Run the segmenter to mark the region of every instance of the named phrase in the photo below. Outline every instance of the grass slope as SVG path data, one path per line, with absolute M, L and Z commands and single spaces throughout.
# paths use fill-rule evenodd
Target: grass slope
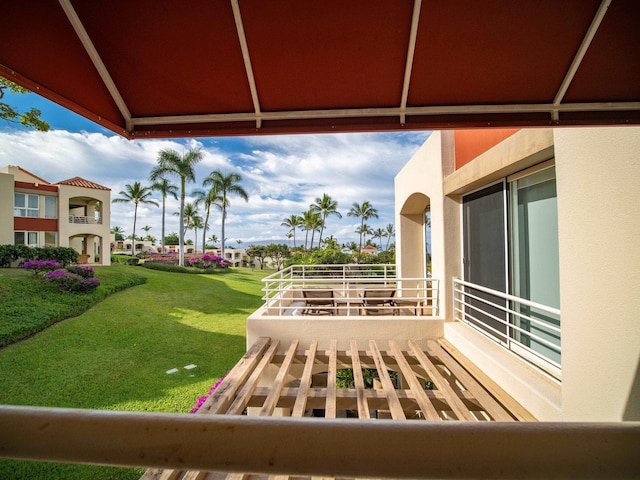
M 26 340 L 0 350 L 0 404 L 11 404 L 138 411 L 188 412 L 198 397 L 206 393 L 211 385 L 237 363 L 245 350 L 245 320 L 261 303 L 261 278 L 267 273 L 240 269 L 219 275 L 189 275 L 162 272 L 127 266 L 114 266 L 107 268 L 142 275 L 147 278 L 147 283 L 114 294 L 79 316 L 65 320 Z M 137 479 L 143 470 L 41 463 L 1 460 L 0 465 L 0 479 Z M 176 374 L 166 374 L 172 368 L 180 369 Z M 198 366 L 188 371 L 184 367 L 193 364 Z

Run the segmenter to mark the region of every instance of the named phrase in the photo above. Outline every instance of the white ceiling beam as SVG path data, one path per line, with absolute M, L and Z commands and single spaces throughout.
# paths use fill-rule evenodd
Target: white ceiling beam
M 125 121 L 125 126 L 127 131 L 131 132 L 133 129 L 131 114 L 126 104 L 96 49 L 87 32 L 72 5 L 70 0 L 58 0 L 61 6 L 99 74 Z
M 558 106 L 562 101 L 592 41 L 612 1 L 613 0 L 602 0 L 600 5 L 594 17 L 570 66 L 553 101 L 554 106 Z M 557 111 L 555 111 L 553 120 L 558 120 Z
M 247 77 L 250 89 L 255 113 L 256 128 L 261 128 L 261 111 L 259 99 L 250 57 L 249 49 L 243 24 L 238 0 L 231 0 L 231 4 L 232 8 L 237 32 L 240 43 L 243 58 Z
M 415 50 L 421 6 L 421 0 L 415 0 L 414 3 L 408 48 L 407 52 L 402 93 L 400 109 L 400 123 L 403 125 L 406 119 L 405 111 L 407 104 L 412 70 Z
M 547 113 L 551 115 L 555 113 L 589 111 L 611 111 L 640 110 L 640 102 L 593 102 L 595 103 L 549 104 L 517 104 L 495 105 L 465 105 L 408 107 L 403 110 L 399 108 L 377 108 L 318 110 L 263 112 L 259 115 L 262 120 L 298 120 L 340 118 L 357 118 L 393 116 L 398 116 L 402 113 L 411 116 L 440 115 L 519 113 Z M 172 125 L 194 123 L 213 123 L 254 121 L 258 118 L 253 112 L 244 113 L 146 117 L 132 118 L 133 126 Z

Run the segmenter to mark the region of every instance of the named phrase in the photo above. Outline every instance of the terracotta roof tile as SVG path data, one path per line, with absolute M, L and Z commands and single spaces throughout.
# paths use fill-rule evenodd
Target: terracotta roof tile
M 95 183 L 76 176 L 76 177 L 58 182 L 56 183 L 59 185 L 66 185 L 79 187 L 96 189 L 101 190 L 111 190 L 111 189 Z

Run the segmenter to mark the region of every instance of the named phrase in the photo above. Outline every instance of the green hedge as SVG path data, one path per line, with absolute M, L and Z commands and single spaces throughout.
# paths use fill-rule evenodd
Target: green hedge
M 204 269 L 192 267 L 187 267 L 160 262 L 148 261 L 141 265 L 145 268 L 165 272 L 194 274 L 221 274 L 229 271 L 229 268 L 210 268 Z
M 119 255 L 111 255 L 111 263 L 113 264 L 138 265 L 140 260 L 137 256 L 126 255 L 122 255 L 118 254 Z
M 74 249 L 69 247 L 40 247 L 32 248 L 25 245 L 16 245 L 6 244 L 0 246 L 0 267 L 8 267 L 12 263 L 18 260 L 56 260 L 66 265 L 77 262 L 79 253 Z
M 96 276 L 100 278 L 100 285 L 94 291 L 81 295 L 71 295 L 59 292 L 56 287 L 43 282 L 26 271 L 10 270 L 11 274 L 0 275 L 0 347 L 10 344 L 30 336 L 61 320 L 78 315 L 109 295 L 127 288 L 145 283 L 146 278 L 118 268 L 100 267 L 96 271 Z

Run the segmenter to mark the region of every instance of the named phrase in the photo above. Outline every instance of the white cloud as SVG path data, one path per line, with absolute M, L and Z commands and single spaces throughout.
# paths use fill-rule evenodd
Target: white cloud
M 379 212 L 381 218 L 368 221 L 372 228 L 382 227 L 394 222 L 393 178 L 426 139 L 429 132 L 404 133 L 271 136 L 236 138 L 231 142 L 224 139 L 178 140 L 143 140 L 129 141 L 117 136 L 100 133 L 75 133 L 62 130 L 53 130 L 47 133 L 15 130 L 0 130 L 0 165 L 18 165 L 51 182 L 79 176 L 110 188 L 114 199 L 126 185 L 138 181 L 149 186 L 148 177 L 161 149 L 171 148 L 181 153 L 190 148 L 203 148 L 204 159 L 196 168 L 197 184 L 188 184 L 188 196 L 212 170 L 220 169 L 228 173 L 236 171 L 243 176 L 242 185 L 251 198 L 248 202 L 233 196 L 226 224 L 226 236 L 232 240 L 241 239 L 245 245 L 252 240 L 285 238 L 288 230 L 280 224 L 292 214 L 301 214 L 315 199 L 326 193 L 336 200 L 343 218 L 332 217 L 328 218 L 325 236 L 333 234 L 341 243 L 357 239 L 355 229 L 359 224 L 358 220 L 346 215 L 353 202 L 369 201 Z M 148 205 L 139 207 L 137 233 L 146 225 L 152 226 L 150 234 L 159 238 L 161 233 L 161 209 Z M 132 231 L 133 205 L 117 203 L 111 206 L 111 224 L 123 227 L 128 235 Z M 179 210 L 179 202 L 168 197 L 166 211 L 166 233 L 177 232 L 179 219 L 172 214 Z M 208 235 L 220 236 L 220 211 L 212 208 Z M 153 199 L 161 204 L 160 194 L 154 193 Z M 193 232 L 189 232 L 186 238 L 193 238 Z

